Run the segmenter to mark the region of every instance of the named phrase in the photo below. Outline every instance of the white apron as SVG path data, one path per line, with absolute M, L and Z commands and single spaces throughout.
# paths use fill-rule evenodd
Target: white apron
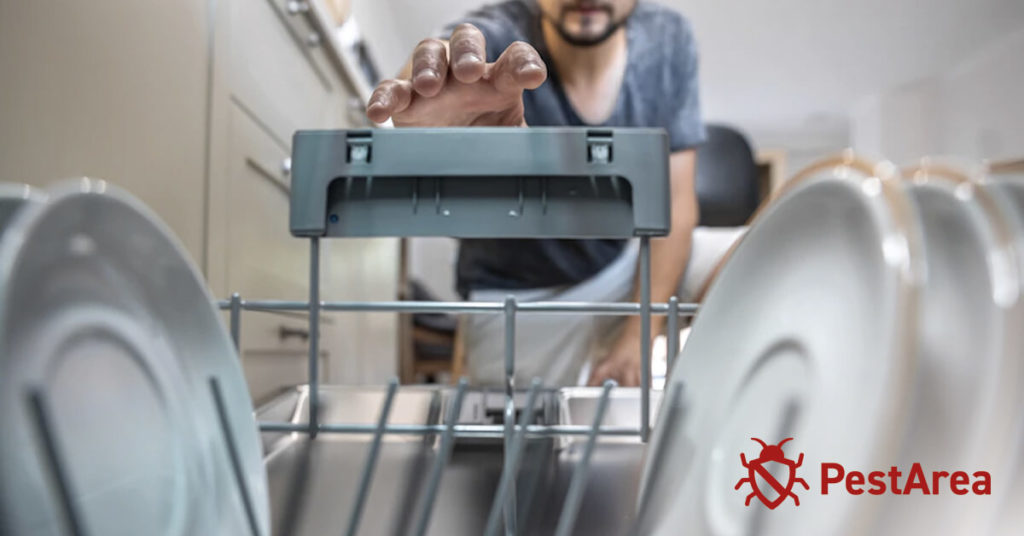
M 587 365 L 603 358 L 614 344 L 626 317 L 595 315 L 551 313 L 521 313 L 516 314 L 515 355 L 515 380 L 517 386 L 526 386 L 536 376 L 548 387 L 577 385 L 587 379 L 580 373 L 590 369 Z M 639 250 L 639 240 L 631 240 L 616 259 L 596 275 L 576 285 L 541 289 L 515 290 L 479 290 L 470 292 L 469 301 L 503 302 L 506 296 L 513 295 L 519 301 L 621 302 L 630 300 L 633 290 Z M 460 328 L 463 332 L 466 372 L 472 384 L 484 386 L 504 386 L 504 314 L 478 314 L 466 316 Z M 688 301 L 701 289 L 720 259 L 743 233 L 746 228 L 698 228 L 694 231 L 690 260 L 678 294 L 681 301 Z

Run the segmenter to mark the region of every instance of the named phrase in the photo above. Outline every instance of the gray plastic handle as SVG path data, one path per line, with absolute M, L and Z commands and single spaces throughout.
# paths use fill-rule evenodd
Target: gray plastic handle
M 293 235 L 301 237 L 442 236 L 461 238 L 620 238 L 667 235 L 670 225 L 669 153 L 667 133 L 660 129 L 615 128 L 611 129 L 551 127 L 512 128 L 471 127 L 465 128 L 422 128 L 298 131 L 293 142 L 290 226 Z

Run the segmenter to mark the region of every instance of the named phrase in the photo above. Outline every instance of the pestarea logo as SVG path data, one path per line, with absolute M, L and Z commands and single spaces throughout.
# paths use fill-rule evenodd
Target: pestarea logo
M 745 505 L 749 506 L 752 498 L 756 497 L 766 506 L 771 509 L 776 509 L 786 498 L 792 498 L 796 506 L 799 506 L 799 497 L 792 491 L 795 483 L 800 483 L 805 489 L 810 490 L 809 485 L 801 478 L 797 476 L 796 471 L 802 466 L 804 454 L 800 453 L 796 461 L 786 458 L 781 446 L 794 438 L 787 438 L 776 445 L 770 445 L 757 438 L 750 438 L 763 446 L 758 456 L 748 462 L 744 453 L 740 453 L 741 464 L 748 470 L 748 476 L 740 480 L 735 486 L 737 490 L 744 484 L 749 484 L 752 490 L 745 500 Z M 770 465 L 778 465 L 782 467 L 785 475 L 784 484 L 771 473 Z M 768 490 L 761 490 L 761 481 L 775 492 L 776 498 L 768 499 Z
M 892 465 L 888 470 L 863 471 L 849 470 L 840 463 L 825 462 L 820 464 L 820 495 L 828 495 L 836 493 L 883 495 L 937 495 L 943 493 L 985 495 L 991 495 L 991 475 L 986 471 L 976 471 L 970 474 L 965 471 L 926 471 L 920 463 L 913 463 L 906 471 Z M 806 481 L 797 474 L 803 463 L 804 453 L 799 453 L 796 460 L 786 456 L 782 446 L 794 438 L 787 438 L 776 444 L 769 444 L 758 438 L 750 438 L 761 446 L 755 458 L 748 460 L 745 452 L 740 453 L 741 464 L 747 471 L 747 476 L 736 482 L 735 489 L 748 485 L 751 491 L 745 498 L 745 505 L 750 506 L 752 499 L 756 497 L 763 505 L 773 510 L 790 498 L 796 507 L 800 505 L 797 484 L 809 492 L 811 488 Z

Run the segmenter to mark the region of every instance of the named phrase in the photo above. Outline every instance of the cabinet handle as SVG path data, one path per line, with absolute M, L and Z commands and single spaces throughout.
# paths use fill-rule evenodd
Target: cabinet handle
M 297 338 L 303 341 L 308 341 L 309 337 L 309 333 L 306 329 L 292 328 L 282 325 L 278 329 L 279 338 L 282 342 L 289 338 Z
M 308 12 L 310 6 L 307 2 L 299 0 L 291 0 L 287 2 L 287 9 L 288 13 L 292 15 L 296 15 L 302 13 Z
M 290 176 L 292 166 L 292 162 L 290 157 L 286 157 L 281 161 L 280 169 L 282 176 L 286 178 Z
M 306 42 L 309 47 L 314 48 L 319 46 L 321 42 L 321 38 L 320 34 L 316 32 L 311 32 L 307 37 Z

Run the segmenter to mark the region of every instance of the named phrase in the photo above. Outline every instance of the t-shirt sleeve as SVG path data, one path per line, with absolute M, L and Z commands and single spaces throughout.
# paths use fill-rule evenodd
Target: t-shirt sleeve
M 693 148 L 706 140 L 706 133 L 700 107 L 698 71 L 698 50 L 691 26 L 686 19 L 679 17 L 679 30 L 674 41 L 676 47 L 672 56 L 672 77 L 675 83 L 671 84 L 677 89 L 673 99 L 675 103 L 667 129 L 670 140 L 670 148 L 673 152 Z

